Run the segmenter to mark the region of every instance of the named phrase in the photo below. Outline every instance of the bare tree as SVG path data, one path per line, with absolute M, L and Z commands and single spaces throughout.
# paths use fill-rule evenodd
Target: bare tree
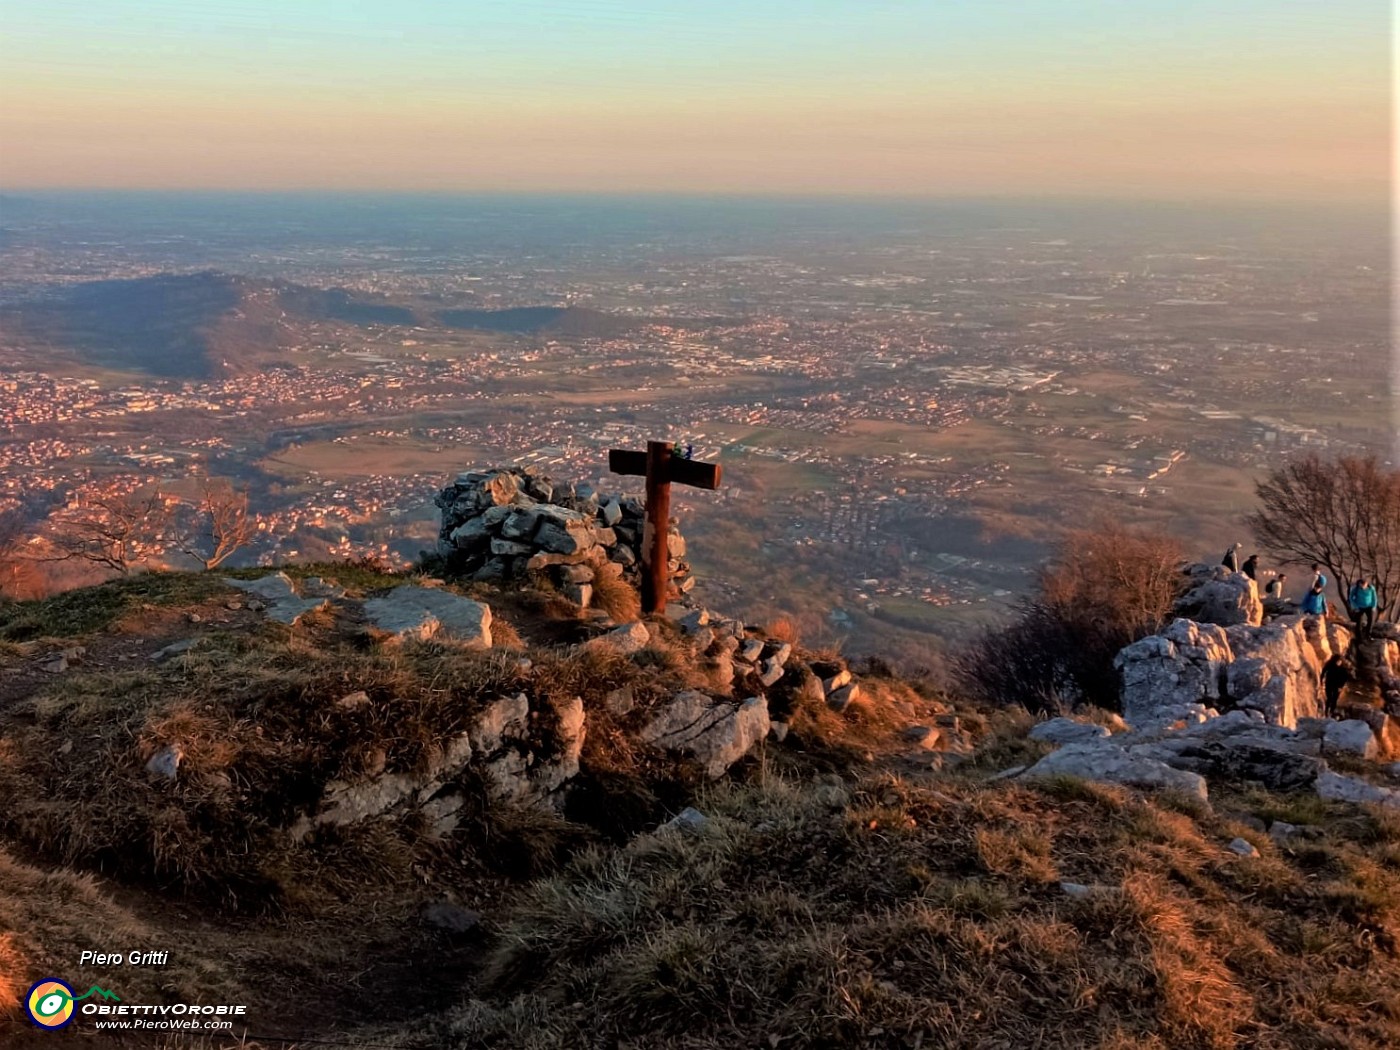
M 181 551 L 200 562 L 206 570 L 214 569 L 251 541 L 256 528 L 249 515 L 249 497 L 246 489 L 238 490 L 229 482 L 205 479 L 200 496 L 193 508 L 193 513 L 184 524 L 179 545 Z
M 31 536 L 28 516 L 22 508 L 14 508 L 0 513 L 0 598 L 16 599 L 35 596 L 42 590 L 41 581 L 33 560 L 25 556 L 25 548 Z
M 1371 577 L 1377 588 L 1378 614 L 1393 621 L 1400 612 L 1400 470 L 1384 467 L 1376 457 L 1342 456 L 1330 461 L 1314 453 L 1292 460 L 1255 486 L 1261 506 L 1245 520 L 1262 546 L 1287 564 L 1321 564 L 1336 580 L 1344 600 L 1353 582 L 1364 574 Z
M 158 489 L 122 492 L 88 496 L 73 510 L 52 517 L 48 538 L 53 551 L 50 560 L 83 560 L 128 575 L 148 558 L 160 552 L 167 527 L 173 517 L 170 502 Z

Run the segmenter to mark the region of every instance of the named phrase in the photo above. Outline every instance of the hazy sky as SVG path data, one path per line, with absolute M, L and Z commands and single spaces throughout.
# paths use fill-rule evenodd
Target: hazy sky
M 560 0 L 0 0 L 0 186 L 803 192 L 1373 199 L 1385 193 L 1390 157 L 1390 12 L 1385 0 Z

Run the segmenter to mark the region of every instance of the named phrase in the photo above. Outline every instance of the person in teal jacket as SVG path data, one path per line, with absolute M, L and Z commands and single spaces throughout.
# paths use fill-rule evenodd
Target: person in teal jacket
M 1347 602 L 1358 637 L 1367 639 L 1371 637 L 1374 627 L 1377 599 L 1376 591 L 1368 576 L 1362 575 L 1350 588 L 1347 598 Z
M 1320 565 L 1315 563 L 1312 567 L 1314 574 L 1313 580 L 1301 603 L 1301 612 L 1310 615 L 1326 615 L 1326 604 L 1325 590 L 1328 580 Z

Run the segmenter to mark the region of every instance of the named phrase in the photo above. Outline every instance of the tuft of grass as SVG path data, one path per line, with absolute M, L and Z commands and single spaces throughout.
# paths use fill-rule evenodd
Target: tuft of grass
M 624 623 L 635 621 L 641 617 L 641 604 L 640 597 L 636 589 L 620 576 L 613 575 L 606 571 L 598 571 L 593 581 L 592 604 L 617 622 Z

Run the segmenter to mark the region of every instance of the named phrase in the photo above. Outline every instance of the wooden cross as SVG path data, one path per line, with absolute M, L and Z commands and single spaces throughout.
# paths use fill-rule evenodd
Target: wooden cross
M 648 441 L 646 452 L 614 449 L 609 451 L 609 470 L 617 474 L 646 476 L 645 520 L 642 547 L 642 581 L 641 594 L 643 613 L 661 612 L 666 605 L 669 581 L 669 512 L 671 483 L 677 483 L 714 491 L 720 486 L 722 469 L 719 465 L 695 461 L 675 455 L 675 448 L 672 442 Z

